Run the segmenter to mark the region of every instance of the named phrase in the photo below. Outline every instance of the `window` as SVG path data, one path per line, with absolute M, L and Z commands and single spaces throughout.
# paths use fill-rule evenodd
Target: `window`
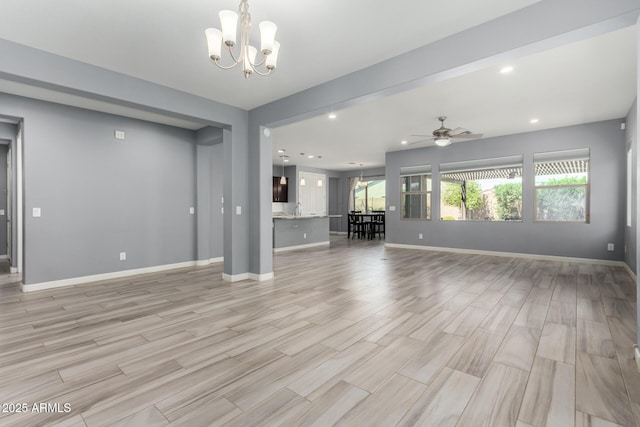
M 440 164 L 440 220 L 481 221 L 522 221 L 522 173 L 523 155 L 498 158 L 446 163 Z
M 535 184 L 534 202 L 535 206 L 535 221 L 540 222 L 572 222 L 589 223 L 589 149 L 581 149 L 534 154 Z
M 626 225 L 630 228 L 632 225 L 632 186 L 633 182 L 632 179 L 633 169 L 632 150 L 630 147 L 627 153 L 627 207 L 627 216 Z
M 354 209 L 365 213 L 375 211 L 385 211 L 385 179 L 367 178 L 363 178 L 363 181 L 358 184 L 354 190 L 354 198 L 355 204 Z
M 400 169 L 401 178 L 401 219 L 418 219 L 431 220 L 431 198 L 432 190 L 431 165 L 424 166 L 416 166 L 404 167 Z

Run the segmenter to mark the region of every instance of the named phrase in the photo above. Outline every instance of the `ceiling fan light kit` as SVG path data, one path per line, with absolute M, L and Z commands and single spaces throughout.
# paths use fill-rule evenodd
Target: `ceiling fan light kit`
M 212 28 L 206 29 L 205 33 L 207 40 L 209 57 L 215 65 L 222 69 L 233 69 L 241 63 L 245 78 L 249 78 L 253 73 L 263 76 L 269 75 L 276 69 L 280 43 L 275 40 L 277 25 L 270 21 L 264 21 L 259 24 L 261 39 L 260 49 L 262 56 L 260 63 L 256 63 L 257 49 L 249 44 L 249 35 L 251 28 L 251 16 L 248 11 L 249 5 L 247 0 L 241 0 L 238 13 L 228 10 L 219 11 L 219 16 L 222 29 Z M 223 43 L 226 46 L 233 63 L 227 67 L 220 64 Z M 237 57 L 233 49 L 236 44 L 238 21 L 240 25 L 240 51 Z M 263 65 L 265 70 L 259 70 Z

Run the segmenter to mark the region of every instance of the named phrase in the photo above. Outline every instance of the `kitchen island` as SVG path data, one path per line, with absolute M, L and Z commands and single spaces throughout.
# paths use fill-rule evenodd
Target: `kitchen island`
M 273 215 L 273 247 L 274 252 L 279 252 L 317 246 L 329 245 L 329 216 L 316 216 L 318 215 L 307 216 Z

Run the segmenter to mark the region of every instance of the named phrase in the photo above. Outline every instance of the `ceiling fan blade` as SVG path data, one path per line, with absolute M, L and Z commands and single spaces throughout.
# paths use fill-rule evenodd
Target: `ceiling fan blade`
M 412 145 L 429 141 L 436 139 L 432 137 L 430 138 L 428 138 L 416 141 L 410 142 L 406 145 Z
M 410 136 L 421 137 L 432 137 L 432 135 L 430 134 L 414 134 Z
M 461 134 L 468 134 L 472 133 L 468 130 L 464 128 L 458 127 L 449 132 L 449 136 L 453 136 Z
M 482 137 L 484 135 L 482 134 L 476 134 L 468 133 L 464 133 L 462 134 L 454 135 L 450 135 L 451 138 L 460 139 L 477 139 Z

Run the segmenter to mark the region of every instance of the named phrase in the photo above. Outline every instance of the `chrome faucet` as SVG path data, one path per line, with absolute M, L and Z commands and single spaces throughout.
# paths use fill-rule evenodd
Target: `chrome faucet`
M 301 216 L 302 216 L 302 207 L 300 202 L 296 203 L 295 211 L 294 212 L 294 216 L 298 217 Z

